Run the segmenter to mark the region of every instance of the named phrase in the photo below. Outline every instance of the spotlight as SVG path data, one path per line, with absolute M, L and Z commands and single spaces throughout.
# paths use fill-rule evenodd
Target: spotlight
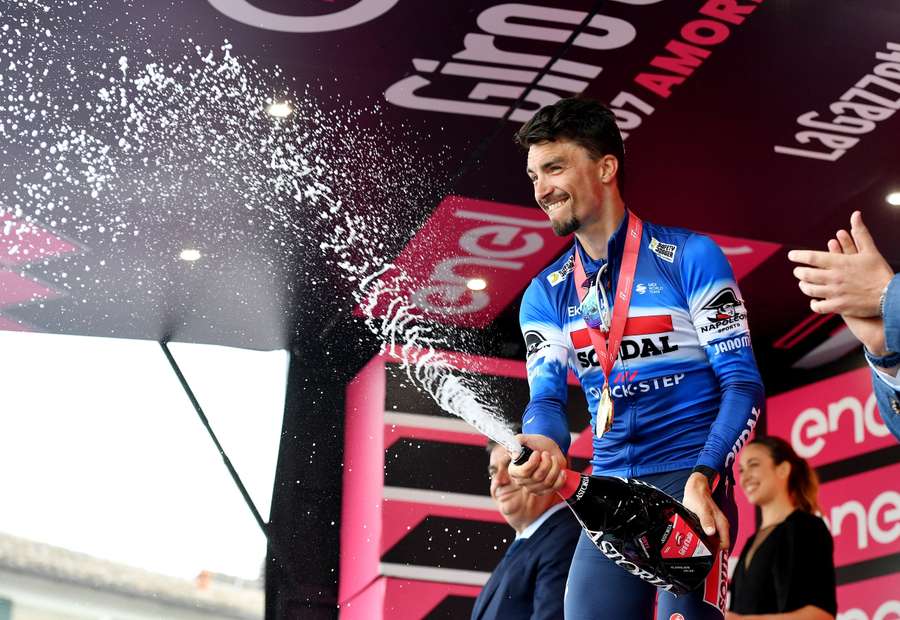
M 473 291 L 480 291 L 486 289 L 488 283 L 482 278 L 473 278 L 467 281 L 467 288 Z
M 890 192 L 886 197 L 886 200 L 890 205 L 895 206 L 900 206 L 900 191 Z
M 286 118 L 291 115 L 293 111 L 289 103 L 285 102 L 274 102 L 266 108 L 266 112 L 271 116 L 277 118 Z
M 201 254 L 198 250 L 194 249 L 185 249 L 181 251 L 179 257 L 183 260 L 192 262 L 201 258 Z

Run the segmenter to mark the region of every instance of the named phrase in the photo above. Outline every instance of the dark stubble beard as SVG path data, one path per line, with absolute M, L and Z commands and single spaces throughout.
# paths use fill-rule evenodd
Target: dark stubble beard
M 573 215 L 567 220 L 562 222 L 552 221 L 551 223 L 554 233 L 558 236 L 562 237 L 567 236 L 577 231 L 580 227 L 580 221 Z

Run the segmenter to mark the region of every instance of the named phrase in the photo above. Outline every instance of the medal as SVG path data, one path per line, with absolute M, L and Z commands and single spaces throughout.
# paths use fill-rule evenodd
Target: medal
M 586 276 L 577 243 L 575 248 L 574 263 L 576 290 L 582 306 L 582 317 L 586 324 L 590 339 L 604 376 L 604 385 L 597 407 L 595 422 L 595 431 L 598 438 L 611 429 L 613 421 L 613 403 L 609 387 L 611 373 L 616 360 L 627 320 L 642 232 L 642 221 L 635 214 L 628 212 L 629 221 L 622 261 L 619 271 L 611 320 L 604 320 L 604 314 L 609 314 L 609 303 L 602 303 L 597 294 L 597 281 L 601 274 L 597 274 L 592 287 Z
M 603 389 L 598 407 L 596 419 L 596 433 L 598 438 L 601 438 L 604 433 L 610 430 L 613 420 L 614 409 L 612 400 L 608 385 L 605 385 Z
M 601 286 L 600 281 L 607 266 L 605 263 L 594 276 L 592 279 L 593 283 L 585 296 L 581 301 L 579 308 L 582 317 L 588 327 L 601 330 L 609 333 L 610 315 L 609 304 L 605 291 Z M 597 290 L 602 290 L 602 299 L 601 294 Z

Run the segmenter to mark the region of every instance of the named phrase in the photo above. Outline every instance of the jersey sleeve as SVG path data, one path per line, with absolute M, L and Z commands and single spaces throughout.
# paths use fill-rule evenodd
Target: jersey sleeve
M 764 400 L 764 389 L 752 350 L 745 303 L 736 282 L 731 268 L 723 252 L 709 237 L 693 233 L 687 241 L 682 257 L 681 273 L 694 328 L 720 386 L 721 400 L 718 413 L 710 429 L 707 440 L 698 457 L 696 465 L 709 467 L 724 474 L 731 466 L 739 450 L 748 439 L 760 415 Z
M 562 328 L 550 305 L 548 296 L 537 280 L 530 284 L 523 297 L 520 312 L 520 325 L 526 347 L 526 362 L 530 399 L 523 415 L 523 433 L 544 435 L 554 440 L 565 454 L 569 450 L 570 439 L 566 410 L 568 391 L 567 383 L 568 369 L 568 352 Z

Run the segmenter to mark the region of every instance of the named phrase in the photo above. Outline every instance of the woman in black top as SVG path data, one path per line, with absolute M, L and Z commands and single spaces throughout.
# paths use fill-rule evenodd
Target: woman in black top
M 730 609 L 725 620 L 832 620 L 837 612 L 833 555 L 833 540 L 823 520 L 817 516 L 818 479 L 808 463 L 796 454 L 789 443 L 777 437 L 756 438 L 746 446 L 740 456 L 740 483 L 750 503 L 760 507 L 763 522 L 758 530 L 745 544 L 732 578 Z

